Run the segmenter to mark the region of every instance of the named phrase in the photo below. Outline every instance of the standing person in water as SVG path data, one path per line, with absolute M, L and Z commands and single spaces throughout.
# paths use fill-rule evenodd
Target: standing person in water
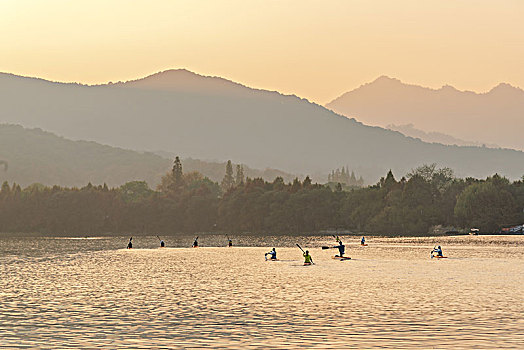
M 132 241 L 132 237 L 130 237 L 127 247 L 127 249 L 131 249 L 133 246 Z
M 311 255 L 310 255 L 308 250 L 307 250 L 303 253 L 303 257 L 305 258 L 304 264 L 308 264 L 307 265 L 313 264 L 313 261 Z
M 333 247 L 333 248 L 337 248 L 339 251 L 339 253 L 338 257 L 344 257 L 345 250 L 345 246 L 341 240 L 338 241 L 339 245 Z
M 361 245 L 365 245 L 365 238 L 364 235 L 361 239 Z
M 269 252 L 265 253 L 265 256 L 266 260 L 268 259 L 267 256 L 270 255 L 270 260 L 277 260 L 277 256 L 276 249 L 274 248 Z
M 194 241 L 192 247 L 195 248 L 199 246 L 198 241 L 198 236 L 197 236 Z

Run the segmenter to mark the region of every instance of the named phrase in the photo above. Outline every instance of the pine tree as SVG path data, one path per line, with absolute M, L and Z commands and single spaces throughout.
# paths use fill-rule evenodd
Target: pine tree
M 239 164 L 236 167 L 236 171 L 235 184 L 236 186 L 243 185 L 244 183 L 244 177 L 243 166 Z
M 346 171 L 344 166 L 343 165 L 342 170 L 340 176 L 339 182 L 344 183 L 346 183 Z
M 306 177 L 303 182 L 303 188 L 307 188 L 311 186 L 312 182 L 312 181 L 309 176 L 306 176 Z
M 10 195 L 11 191 L 11 189 L 8 182 L 6 181 L 2 184 L 0 192 L 0 197 L 2 198 L 6 198 Z
M 174 162 L 171 175 L 172 179 L 172 180 L 168 187 L 170 191 L 175 192 L 184 185 L 183 170 L 181 161 L 179 157 L 180 156 L 176 156 Z
M 354 171 L 352 171 L 350 177 L 349 181 L 349 185 L 354 186 L 358 185 L 357 184 L 357 181 Z
M 223 191 L 226 192 L 232 188 L 235 184 L 235 182 L 233 176 L 233 169 L 231 161 L 229 159 L 226 165 L 226 170 L 225 175 L 222 181 L 221 186 Z

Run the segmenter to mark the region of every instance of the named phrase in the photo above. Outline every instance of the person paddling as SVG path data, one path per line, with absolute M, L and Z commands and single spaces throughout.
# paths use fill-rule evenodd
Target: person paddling
M 308 265 L 313 264 L 313 261 L 311 255 L 310 255 L 308 250 L 306 250 L 303 254 L 304 260 L 305 258 L 304 265 Z
M 272 260 L 277 260 L 277 256 L 276 249 L 274 248 L 269 252 L 265 253 L 265 257 L 266 261 L 268 258 L 267 257 L 269 254 L 270 258 L 268 259 Z
M 309 265 L 314 264 L 313 260 L 312 259 L 311 255 L 310 255 L 308 250 L 304 251 L 302 247 L 297 243 L 297 247 L 303 252 L 303 257 L 305 258 L 304 265 Z
M 365 238 L 364 235 L 361 239 L 361 245 L 365 245 Z
M 339 255 L 337 256 L 336 254 L 336 257 L 344 257 L 345 250 L 345 246 L 341 240 L 338 241 L 339 245 L 333 247 L 333 248 L 337 248 L 339 251 Z
M 195 248 L 199 246 L 198 241 L 198 236 L 197 236 L 194 241 L 192 247 Z
M 165 243 L 162 239 L 161 240 L 159 236 L 156 237 L 159 239 L 160 243 L 160 247 L 165 247 Z
M 435 256 L 439 257 L 443 257 L 443 253 L 440 245 L 438 246 L 433 248 L 432 252 L 431 253 L 432 259 Z
M 129 240 L 127 247 L 127 249 L 131 249 L 133 247 L 132 240 L 132 236 Z
M 228 242 L 228 247 L 232 247 L 233 245 L 232 241 L 229 236 L 227 236 Z

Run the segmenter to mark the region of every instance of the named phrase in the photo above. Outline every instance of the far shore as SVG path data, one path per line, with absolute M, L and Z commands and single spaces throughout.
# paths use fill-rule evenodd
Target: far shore
M 29 233 L 23 232 L 0 232 L 0 238 L 30 238 L 35 237 L 42 238 L 47 237 L 80 238 L 107 237 L 122 237 L 133 236 L 140 237 L 155 236 L 159 235 L 165 237 L 181 237 L 204 236 L 219 236 L 221 235 L 235 237 L 248 237 L 250 236 L 257 237 L 294 236 L 299 237 L 311 237 L 326 236 L 330 237 L 334 235 L 343 236 L 359 236 L 387 238 L 413 238 L 418 237 L 422 238 L 441 237 L 465 237 L 467 236 L 476 237 L 465 233 L 433 234 L 435 233 L 412 234 L 377 235 L 377 234 L 361 232 L 357 233 L 344 231 L 329 231 L 313 232 L 291 233 L 279 233 L 263 232 L 259 233 L 247 232 L 236 233 L 226 232 L 218 232 L 204 232 L 186 233 L 182 232 L 174 233 L 135 233 L 131 232 L 125 233 L 98 233 L 94 234 L 80 233 L 51 233 L 33 232 Z M 520 233 L 514 234 L 485 233 L 477 236 L 521 236 L 524 235 Z

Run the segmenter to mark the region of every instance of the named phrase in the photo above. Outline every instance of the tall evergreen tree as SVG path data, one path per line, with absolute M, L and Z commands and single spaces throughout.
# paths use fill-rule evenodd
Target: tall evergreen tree
M 231 161 L 229 159 L 226 165 L 226 172 L 221 184 L 222 190 L 225 192 L 229 191 L 235 184 L 235 181 L 233 177 L 233 169 Z
M 308 188 L 312 185 L 312 181 L 309 176 L 306 176 L 306 177 L 303 182 L 303 188 Z
M 184 180 L 182 164 L 180 159 L 179 156 L 176 156 L 174 162 L 172 169 L 171 176 L 168 187 L 170 192 L 177 192 L 184 184 Z
M 236 167 L 236 171 L 235 184 L 237 186 L 242 185 L 244 182 L 244 178 L 243 165 L 238 164 Z
M 354 186 L 358 185 L 357 184 L 357 181 L 354 171 L 352 171 L 350 176 L 349 185 Z

